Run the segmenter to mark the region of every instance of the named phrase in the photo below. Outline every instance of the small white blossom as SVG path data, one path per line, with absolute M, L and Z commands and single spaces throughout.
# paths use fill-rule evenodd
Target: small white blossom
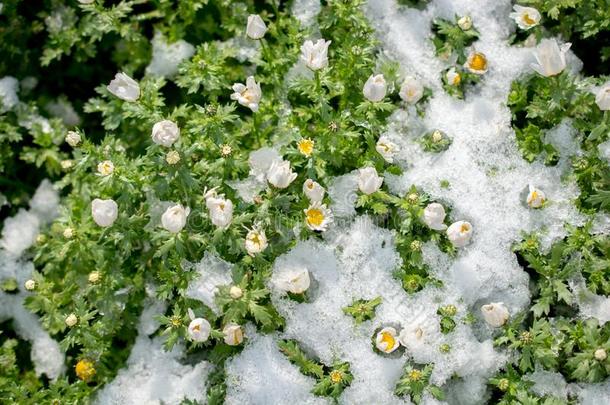
M 530 184 L 529 187 L 529 191 L 526 200 L 526 202 L 530 208 L 538 208 L 542 207 L 544 203 L 546 198 L 545 193 L 541 190 L 535 187 Z
M 76 147 L 81 142 L 81 138 L 80 134 L 74 131 L 68 131 L 65 138 L 66 143 L 67 143 L 72 147 Z
M 388 137 L 384 136 L 381 136 L 376 144 L 376 150 L 383 158 L 386 162 L 390 163 L 394 163 L 394 158 L 395 154 L 401 150 L 398 145 L 390 141 Z
M 397 331 L 392 327 L 385 327 L 378 332 L 375 339 L 376 347 L 379 350 L 385 353 L 391 353 L 397 349 L 400 345 L 397 334 Z
M 376 169 L 373 167 L 366 167 L 359 170 L 358 184 L 359 190 L 365 194 L 369 195 L 379 190 L 385 178 L 378 176 Z
M 501 303 L 492 303 L 481 306 L 481 311 L 486 323 L 493 327 L 499 327 L 505 324 L 509 317 L 509 312 L 505 305 Z
M 187 218 L 190 212 L 189 207 L 185 208 L 180 204 L 175 204 L 175 205 L 168 207 L 163 214 L 161 218 L 161 221 L 163 228 L 172 233 L 178 233 L 185 227 Z
M 196 318 L 193 312 L 189 307 L 188 311 L 191 321 L 188 326 L 188 334 L 191 340 L 195 342 L 203 342 L 207 341 L 210 335 L 211 329 L 211 325 L 206 319 L 202 318 Z
M 461 82 L 461 76 L 456 70 L 453 66 L 452 68 L 451 68 L 447 71 L 446 76 L 447 83 L 453 86 L 458 86 Z
M 126 101 L 133 102 L 139 98 L 140 94 L 140 88 L 138 83 L 126 74 L 121 72 L 116 74 L 114 79 L 110 83 L 107 87 L 107 90 L 114 95 L 119 98 Z
M 36 287 L 36 283 L 34 280 L 30 279 L 29 279 L 25 282 L 24 286 L 27 291 L 31 291 L 35 289 Z
M 469 243 L 472 236 L 472 226 L 469 222 L 465 221 L 457 221 L 449 226 L 446 232 L 449 239 L 455 247 L 464 247 Z
M 606 111 L 610 110 L 610 81 L 601 87 L 597 93 L 595 101 L 598 106 L 602 111 Z
M 458 21 L 457 23 L 461 30 L 466 31 L 472 28 L 472 19 L 470 16 L 466 15 L 467 16 L 462 16 Z
M 72 228 L 68 227 L 64 229 L 63 234 L 64 238 L 69 239 L 73 238 L 74 234 L 74 230 Z
M 102 200 L 104 199 L 95 198 L 92 202 L 91 206 L 91 210 L 93 219 L 96 224 L 102 227 L 109 227 L 114 223 L 118 216 L 118 206 L 116 202 L 112 199 Z
M 229 292 L 230 296 L 234 299 L 238 299 L 242 297 L 243 296 L 243 292 L 241 288 L 237 286 L 231 286 Z
M 382 73 L 377 75 L 371 75 L 364 84 L 363 91 L 365 98 L 372 102 L 377 102 L 381 101 L 385 97 L 387 90 L 387 83 Z
M 607 354 L 606 350 L 602 348 L 598 348 L 594 353 L 594 358 L 598 361 L 602 361 L 606 360 L 607 356 Z
M 245 85 L 241 83 L 235 83 L 232 87 L 234 93 L 230 95 L 232 100 L 236 100 L 240 104 L 251 109 L 254 112 L 258 111 L 260 101 L 262 97 L 262 93 L 260 85 L 256 82 L 253 76 L 249 76 L 246 81 Z
M 246 33 L 249 38 L 256 40 L 263 38 L 267 30 L 267 26 L 259 15 L 249 15 L 247 21 Z
M 221 196 L 210 197 L 206 197 L 206 205 L 208 209 L 210 217 L 211 222 L 216 226 L 223 229 L 228 227 L 232 221 L 233 211 L 233 204 L 231 200 L 223 198 L 222 194 Z
M 224 342 L 228 345 L 232 346 L 236 346 L 242 343 L 244 338 L 243 329 L 238 325 L 234 323 L 229 323 L 223 328 Z
M 472 73 L 479 75 L 486 73 L 488 69 L 488 62 L 486 57 L 482 52 L 477 52 L 473 50 L 469 55 L 464 65 L 465 68 Z
M 311 179 L 307 179 L 303 185 L 303 192 L 306 196 L 311 202 L 321 202 L 323 199 L 325 194 L 325 190 L 320 184 L 316 182 Z
M 72 313 L 65 318 L 65 323 L 68 327 L 72 327 L 76 325 L 78 321 L 78 320 L 77 316 L 73 313 Z
M 173 165 L 177 164 L 180 160 L 180 156 L 178 152 L 174 150 L 167 152 L 165 160 L 168 164 Z
M 410 104 L 414 104 L 418 102 L 423 96 L 424 88 L 420 81 L 415 78 L 411 76 L 406 77 L 401 86 L 399 93 L 400 98 Z
M 320 39 L 314 44 L 311 40 L 307 40 L 301 47 L 301 58 L 306 64 L 308 68 L 314 71 L 322 69 L 328 66 L 328 48 L 332 41 L 325 41 L 324 39 Z
M 310 286 L 310 281 L 311 283 L 309 272 L 307 268 L 302 267 L 286 270 L 279 276 L 277 278 L 277 285 L 281 290 L 295 294 L 300 294 L 306 291 Z
M 62 169 L 66 170 L 71 168 L 72 166 L 73 168 L 74 163 L 72 160 L 68 159 L 60 161 L 60 164 L 62 168 Z
M 246 250 L 250 256 L 252 256 L 263 251 L 267 248 L 268 244 L 266 236 L 264 230 L 255 227 L 248 231 L 246 238 L 245 243 Z
M 527 30 L 539 24 L 541 19 L 541 14 L 537 9 L 530 7 L 525 7 L 518 5 L 513 5 L 514 12 L 511 12 L 509 16 L 514 20 L 521 29 Z
M 107 176 L 112 174 L 114 170 L 114 166 L 113 162 L 109 160 L 105 160 L 105 161 L 100 162 L 97 167 L 97 172 L 103 176 Z
M 317 231 L 326 231 L 329 224 L 333 222 L 333 217 L 332 212 L 328 209 L 326 205 L 318 201 L 311 204 L 308 208 L 304 210 L 305 216 L 305 221 L 306 225 L 310 230 Z
M 441 204 L 437 203 L 431 203 L 424 208 L 423 219 L 427 226 L 431 229 L 440 231 L 444 230 L 448 227 L 443 223 L 446 216 L 444 208 Z
M 163 120 L 154 124 L 152 130 L 151 137 L 154 143 L 165 147 L 169 147 L 179 139 L 180 135 L 180 130 L 176 123 L 172 121 L 168 120 Z
M 289 186 L 297 177 L 297 173 L 293 172 L 290 165 L 290 161 L 276 160 L 271 165 L 268 171 L 267 175 L 267 179 L 270 184 L 279 189 L 283 189 Z
M 540 75 L 548 77 L 560 74 L 566 67 L 566 54 L 571 46 L 571 43 L 564 44 L 560 47 L 555 39 L 543 39 L 534 50 L 534 53 L 537 63 L 529 65 Z

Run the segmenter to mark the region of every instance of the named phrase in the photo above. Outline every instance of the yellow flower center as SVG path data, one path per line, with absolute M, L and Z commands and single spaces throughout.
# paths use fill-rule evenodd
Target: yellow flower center
M 92 362 L 88 360 L 83 359 L 83 360 L 78 361 L 75 367 L 75 372 L 78 378 L 84 381 L 87 381 L 95 375 L 96 371 Z
M 412 381 L 417 381 L 421 379 L 422 375 L 421 371 L 415 369 L 409 372 L 409 379 Z
M 197 324 L 193 326 L 192 329 L 193 331 L 200 332 L 201 329 L 199 324 Z
M 298 148 L 299 152 L 307 157 L 308 157 L 313 153 L 314 147 L 314 143 L 315 142 L 310 139 L 303 139 L 298 142 Z
M 459 73 L 455 73 L 455 75 L 452 80 L 451 84 L 454 86 L 458 86 L 461 82 L 461 75 Z
M 470 68 L 473 70 L 478 71 L 482 71 L 486 69 L 487 65 L 487 61 L 484 55 L 480 53 L 475 53 L 473 57 L 471 59 L 469 63 Z
M 465 223 L 463 224 L 462 224 L 460 228 L 460 232 L 463 233 L 468 232 L 470 230 L 470 226 L 466 223 Z
M 386 343 L 386 347 L 385 351 L 388 351 L 392 350 L 395 345 L 396 342 L 394 336 L 393 337 L 391 333 L 387 332 L 382 332 L 381 335 L 382 336 L 381 341 L 382 343 Z
M 527 13 L 526 12 L 523 16 L 523 21 L 529 26 L 535 25 L 536 23 L 536 21 L 530 17 L 531 16 Z
M 335 370 L 330 373 L 330 378 L 332 383 L 338 383 L 342 381 L 342 374 L 340 371 L 336 370 Z
M 323 223 L 324 219 L 324 214 L 321 209 L 313 208 L 312 208 L 307 211 L 306 216 L 306 221 L 310 224 L 315 226 L 319 226 Z
M 259 233 L 253 233 L 250 237 L 250 241 L 254 244 L 259 245 L 261 245 L 261 242 Z

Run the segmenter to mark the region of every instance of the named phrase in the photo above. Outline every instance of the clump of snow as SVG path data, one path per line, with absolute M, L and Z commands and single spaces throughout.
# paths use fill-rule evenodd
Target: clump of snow
M 179 404 L 184 399 L 203 401 L 206 395 L 205 385 L 207 377 L 213 366 L 204 360 L 194 365 L 182 364 L 183 352 L 182 346 L 176 345 L 169 353 L 162 348 L 163 338 L 159 337 L 151 339 L 146 335 L 156 310 L 160 308 L 157 304 L 152 304 L 155 310 L 145 311 L 141 316 L 138 336 L 127 361 L 127 367 L 120 370 L 115 379 L 100 391 L 94 402 L 99 405 L 122 404 L 128 405 L 151 404 Z
M 288 360 L 279 350 L 277 345 L 278 335 L 258 335 L 253 328 L 248 327 L 246 334 L 248 338 L 245 346 L 242 352 L 228 361 L 225 366 L 227 375 L 227 392 L 225 403 L 230 405 L 245 404 L 286 404 L 290 403 L 307 404 L 332 404 L 328 399 L 317 397 L 310 393 L 316 380 L 302 374 L 297 367 L 291 364 Z
M 4 76 L 0 81 L 0 113 L 3 113 L 11 109 L 19 103 L 19 99 L 17 94 L 19 89 L 19 83 L 17 79 L 11 76 Z
M 173 43 L 168 43 L 161 33 L 157 32 L 154 37 L 152 43 L 153 53 L 151 61 L 147 67 L 145 72 L 156 76 L 171 77 L 177 73 L 179 64 L 184 60 L 189 58 L 195 53 L 195 49 L 193 45 L 183 40 L 179 40 Z
M 303 27 L 309 27 L 315 24 L 317 16 L 321 9 L 321 4 L 320 0 L 297 0 L 293 3 L 291 11 L 293 16 L 300 22 Z
M 567 400 L 568 392 L 568 386 L 562 374 L 543 370 L 538 370 L 534 372 L 523 376 L 523 380 L 528 380 L 534 382 L 534 384 L 530 389 L 534 394 L 541 396 L 550 396 L 558 398 L 558 399 Z
M 575 300 L 580 312 L 580 316 L 586 319 L 592 317 L 597 319 L 602 325 L 609 321 L 610 321 L 610 297 L 603 296 L 595 294 L 586 287 L 585 281 L 581 274 L 579 274 L 569 281 L 569 285 L 574 295 Z
M 189 284 L 186 294 L 188 297 L 199 300 L 216 312 L 219 311 L 214 301 L 214 297 L 220 286 L 229 285 L 232 281 L 231 271 L 232 265 L 223 260 L 214 254 L 206 252 L 202 260 L 198 263 L 194 265 L 195 271 L 200 275 Z
M 70 127 L 80 125 L 82 119 L 74 109 L 73 105 L 66 99 L 62 97 L 54 101 L 50 101 L 45 105 L 45 109 L 52 115 L 61 119 L 65 125 Z
M 604 159 L 609 165 L 610 163 L 610 140 L 608 140 L 598 145 L 598 150 L 600 158 Z
M 358 178 L 356 172 L 352 172 L 352 173 L 336 177 L 328 188 L 328 194 L 331 201 L 331 205 L 330 207 L 335 217 L 351 217 L 356 214 L 355 205 L 358 198 Z
M 604 382 L 592 384 L 571 384 L 570 387 L 571 391 L 577 395 L 580 405 L 597 405 L 610 403 L 610 379 Z
M 15 216 L 5 220 L 0 241 L 0 246 L 7 252 L 16 257 L 20 255 L 35 242 L 40 226 L 49 222 L 57 215 L 59 203 L 59 197 L 57 192 L 48 180 L 43 180 L 30 202 L 30 210 L 20 209 Z

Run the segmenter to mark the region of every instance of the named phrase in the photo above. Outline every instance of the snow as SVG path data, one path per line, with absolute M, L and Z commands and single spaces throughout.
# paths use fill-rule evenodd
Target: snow
M 240 354 L 227 361 L 226 365 L 227 379 L 226 378 L 227 392 L 225 403 L 229 405 L 246 404 L 258 405 L 273 404 L 286 404 L 291 403 L 312 405 L 317 404 L 328 404 L 333 403 L 326 399 L 314 396 L 310 392 L 313 387 L 315 380 L 300 373 L 297 367 L 291 364 L 288 360 L 279 350 L 277 346 L 278 335 L 258 335 L 251 326 L 246 330 L 247 342 L 245 348 Z
M 151 61 L 146 70 L 147 73 L 155 76 L 172 77 L 177 73 L 179 64 L 184 60 L 189 58 L 195 53 L 195 49 L 193 45 L 183 40 L 179 40 L 173 43 L 168 43 L 161 33 L 157 32 L 154 37 L 152 43 L 153 53 Z
M 568 386 L 563 376 L 559 373 L 542 370 L 538 370 L 534 372 L 523 376 L 523 380 L 528 380 L 534 382 L 534 386 L 530 388 L 531 391 L 540 396 L 552 396 L 560 399 L 566 401 L 568 394 Z
M 597 405 L 610 403 L 610 380 L 600 383 L 592 384 L 572 385 L 572 390 L 577 394 L 580 405 Z
M 198 277 L 190 283 L 186 293 L 188 297 L 199 300 L 218 313 L 218 309 L 214 301 L 214 296 L 220 286 L 228 285 L 232 282 L 231 271 L 232 265 L 221 259 L 216 255 L 206 252 L 203 258 L 199 263 L 194 265 L 195 270 L 198 274 Z
M 0 81 L 0 113 L 3 113 L 11 109 L 18 104 L 19 100 L 17 93 L 19 89 L 19 83 L 17 79 L 11 76 L 4 76 Z
M 144 311 L 140 319 L 139 334 L 129 356 L 126 368 L 121 369 L 114 380 L 102 388 L 94 402 L 100 405 L 121 404 L 128 405 L 151 404 L 179 404 L 185 398 L 197 401 L 201 401 L 205 399 L 206 392 L 205 385 L 207 377 L 213 367 L 209 362 L 201 361 L 193 365 L 182 364 L 184 347 L 177 345 L 169 353 L 162 348 L 164 337 L 148 338 L 147 333 L 151 331 L 152 316 L 162 309 L 162 304 L 152 303 L 154 310 Z
M 569 283 L 570 288 L 573 292 L 576 304 L 578 307 L 580 312 L 580 316 L 585 319 L 593 317 L 597 319 L 600 323 L 602 325 L 609 321 L 610 321 L 610 297 L 603 296 L 592 293 L 586 286 L 584 278 L 579 274 L 572 279 Z
M 321 9 L 321 4 L 320 0 L 295 0 L 295 2 L 293 3 L 291 11 L 293 16 L 300 22 L 303 27 L 308 27 L 312 26 L 316 24 L 316 19 Z
M 45 109 L 52 115 L 61 119 L 64 124 L 69 127 L 78 126 L 82 122 L 81 118 L 75 110 L 72 104 L 63 96 L 55 101 L 50 101 L 45 105 Z
M 32 263 L 22 259 L 20 255 L 34 243 L 40 226 L 49 222 L 57 215 L 59 197 L 49 180 L 43 180 L 30 201 L 30 210 L 21 209 L 15 216 L 5 220 L 0 247 L 0 280 L 15 279 L 19 287 L 19 291 L 15 294 L 8 294 L 0 291 L 0 321 L 12 319 L 16 333 L 22 338 L 31 342 L 32 346 L 30 355 L 37 375 L 46 374 L 49 379 L 55 380 L 65 371 L 64 355 L 59 346 L 40 325 L 38 317 L 30 312 L 23 306 L 25 297 L 31 293 L 25 291 L 23 286 L 26 280 L 30 279 L 34 271 L 34 267 Z

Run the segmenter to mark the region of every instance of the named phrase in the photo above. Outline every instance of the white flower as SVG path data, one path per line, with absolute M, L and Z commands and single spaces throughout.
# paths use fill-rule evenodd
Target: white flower
M 519 27 L 524 30 L 527 30 L 539 24 L 541 18 L 541 14 L 537 9 L 530 7 L 525 7 L 518 5 L 513 5 L 514 12 L 510 13 L 509 17 L 515 20 L 515 21 Z
M 248 161 L 250 168 L 250 175 L 255 176 L 258 181 L 265 181 L 268 172 L 273 162 L 283 160 L 279 154 L 276 149 L 271 148 L 267 147 L 264 147 L 250 153 Z
M 481 311 L 486 323 L 493 327 L 499 327 L 505 324 L 509 317 L 509 312 L 502 302 L 498 303 L 492 303 L 481 306 Z
M 417 322 L 411 323 L 402 329 L 399 335 L 400 343 L 411 351 L 415 351 L 424 346 L 436 341 L 440 335 L 440 328 L 438 320 L 435 318 L 429 318 Z
M 267 30 L 267 26 L 259 15 L 249 15 L 247 20 L 247 24 L 246 33 L 249 38 L 256 40 L 263 38 Z
M 387 85 L 383 74 L 376 75 L 371 75 L 367 80 L 364 85 L 363 89 L 363 93 L 366 99 L 373 102 L 377 102 L 381 101 L 385 97 L 387 89 Z
M 469 222 L 465 221 L 457 221 L 449 226 L 446 232 L 449 239 L 455 247 L 464 247 L 469 243 L 472 236 L 472 226 Z
M 610 82 L 604 84 L 600 90 L 598 92 L 596 96 L 596 103 L 600 109 L 600 110 L 605 111 L 606 111 L 610 110 Z
M 168 120 L 163 120 L 154 124 L 151 135 L 152 139 L 154 143 L 166 147 L 170 147 L 173 143 L 177 141 L 180 136 L 180 130 L 176 123 L 172 121 Z
M 26 290 L 31 291 L 35 289 L 36 287 L 36 283 L 34 280 L 30 279 L 29 279 L 25 282 L 24 286 Z
M 607 354 L 604 348 L 598 348 L 594 353 L 594 358 L 599 361 L 603 361 L 607 358 Z
M 191 321 L 188 327 L 188 334 L 191 340 L 195 342 L 203 342 L 207 341 L 210 335 L 211 329 L 211 325 L 206 319 L 202 318 L 196 318 L 193 312 L 189 307 L 188 312 Z
M 277 277 L 277 285 L 281 290 L 295 294 L 300 294 L 306 291 L 310 286 L 310 280 L 309 271 L 303 267 L 298 268 L 290 269 L 283 271 L 282 274 Z
M 93 219 L 96 224 L 102 227 L 108 227 L 112 225 L 117 218 L 118 214 L 118 205 L 114 200 L 110 199 L 105 200 L 96 198 L 92 201 L 91 210 Z
M 401 86 L 399 93 L 401 99 L 410 104 L 414 104 L 418 102 L 422 98 L 424 90 L 423 86 L 420 81 L 411 76 L 406 77 Z
M 393 163 L 395 154 L 400 150 L 399 146 L 389 140 L 389 138 L 385 136 L 381 136 L 376 144 L 376 150 L 383 158 L 383 159 L 389 163 Z
M 121 72 L 116 74 L 114 79 L 107 86 L 107 90 L 114 95 L 119 98 L 126 101 L 133 102 L 139 98 L 140 94 L 140 88 L 137 82 L 124 73 Z
M 80 4 L 91 4 L 96 0 L 78 0 Z
M 98 173 L 104 176 L 107 176 L 113 173 L 114 169 L 114 165 L 111 160 L 106 160 L 104 161 L 99 163 L 97 167 L 97 169 Z
M 548 77 L 557 75 L 563 71 L 566 67 L 566 54 L 571 46 L 571 43 L 564 44 L 560 47 L 555 39 L 543 39 L 538 45 L 534 51 L 534 55 L 537 62 L 536 64 L 531 64 L 532 69 L 533 69 L 541 75 Z
M 473 50 L 469 55 L 464 65 L 465 68 L 472 73 L 476 74 L 481 75 L 487 72 L 488 68 L 488 63 L 485 55 L 481 52 L 477 52 Z
M 65 323 L 68 327 L 72 327 L 76 325 L 78 321 L 78 320 L 77 316 L 73 313 L 72 313 L 65 318 Z
M 385 353 L 391 353 L 397 349 L 400 345 L 397 335 L 397 331 L 392 327 L 385 327 L 377 333 L 375 341 L 377 349 Z
M 472 19 L 470 16 L 466 15 L 467 16 L 462 16 L 458 21 L 457 23 L 461 30 L 466 31 L 472 28 Z
M 376 169 L 373 167 L 366 167 L 359 170 L 358 184 L 359 190 L 365 194 L 369 195 L 379 190 L 385 178 L 378 176 Z
M 74 164 L 74 163 L 72 160 L 68 159 L 64 160 L 63 159 L 60 163 L 61 167 L 66 170 L 71 168 Z
M 238 299 L 242 297 L 243 296 L 243 292 L 241 288 L 235 285 L 230 287 L 229 293 L 232 299 Z
M 311 179 L 307 179 L 303 185 L 303 192 L 306 196 L 311 202 L 321 202 L 323 199 L 325 194 L 325 190 L 320 184 L 316 182 Z
M 172 233 L 178 233 L 185 227 L 187 218 L 190 212 L 189 207 L 185 208 L 180 204 L 175 204 L 175 205 L 168 207 L 163 214 L 161 218 L 161 221 L 163 228 Z
M 314 71 L 322 69 L 328 66 L 328 48 L 332 41 L 325 41 L 324 39 L 320 39 L 314 44 L 311 40 L 307 40 L 301 47 L 301 58 L 306 64 L 308 68 Z
M 255 227 L 248 231 L 245 242 L 246 249 L 250 257 L 265 250 L 268 245 L 267 239 L 264 230 L 259 229 Z
M 447 83 L 453 86 L 457 86 L 460 84 L 461 80 L 461 76 L 456 70 L 453 66 L 452 68 L 451 68 L 447 71 L 446 76 Z
M 233 204 L 231 200 L 225 199 L 223 195 L 218 196 L 206 198 L 206 205 L 209 211 L 211 223 L 220 228 L 227 228 L 230 224 L 232 220 L 233 212 Z
M 232 346 L 236 346 L 242 343 L 244 338 L 242 327 L 234 323 L 229 323 L 223 328 L 224 342 L 228 345 Z
M 234 93 L 230 95 L 232 100 L 236 100 L 240 104 L 251 109 L 254 112 L 258 111 L 259 105 L 262 95 L 261 87 L 255 80 L 253 76 L 249 76 L 246 81 L 246 85 L 239 83 L 235 83 L 232 87 Z
M 305 216 L 305 221 L 306 225 L 310 230 L 317 231 L 326 231 L 329 224 L 333 222 L 333 216 L 331 212 L 326 205 L 316 201 L 311 204 L 308 208 L 304 210 Z
M 545 193 L 541 190 L 535 187 L 530 184 L 529 187 L 529 192 L 526 199 L 526 202 L 530 208 L 538 208 L 542 207 L 544 203 L 546 198 Z
M 431 229 L 440 231 L 444 230 L 448 227 L 443 223 L 446 216 L 444 208 L 441 204 L 437 203 L 428 204 L 424 210 L 423 217 L 425 224 Z
M 81 142 L 81 138 L 80 134 L 74 131 L 69 131 L 66 135 L 65 140 L 71 147 L 75 147 Z
M 267 178 L 268 182 L 277 188 L 283 189 L 289 186 L 297 177 L 297 173 L 293 172 L 290 166 L 290 161 L 276 160 L 271 165 L 269 169 L 267 174 Z

